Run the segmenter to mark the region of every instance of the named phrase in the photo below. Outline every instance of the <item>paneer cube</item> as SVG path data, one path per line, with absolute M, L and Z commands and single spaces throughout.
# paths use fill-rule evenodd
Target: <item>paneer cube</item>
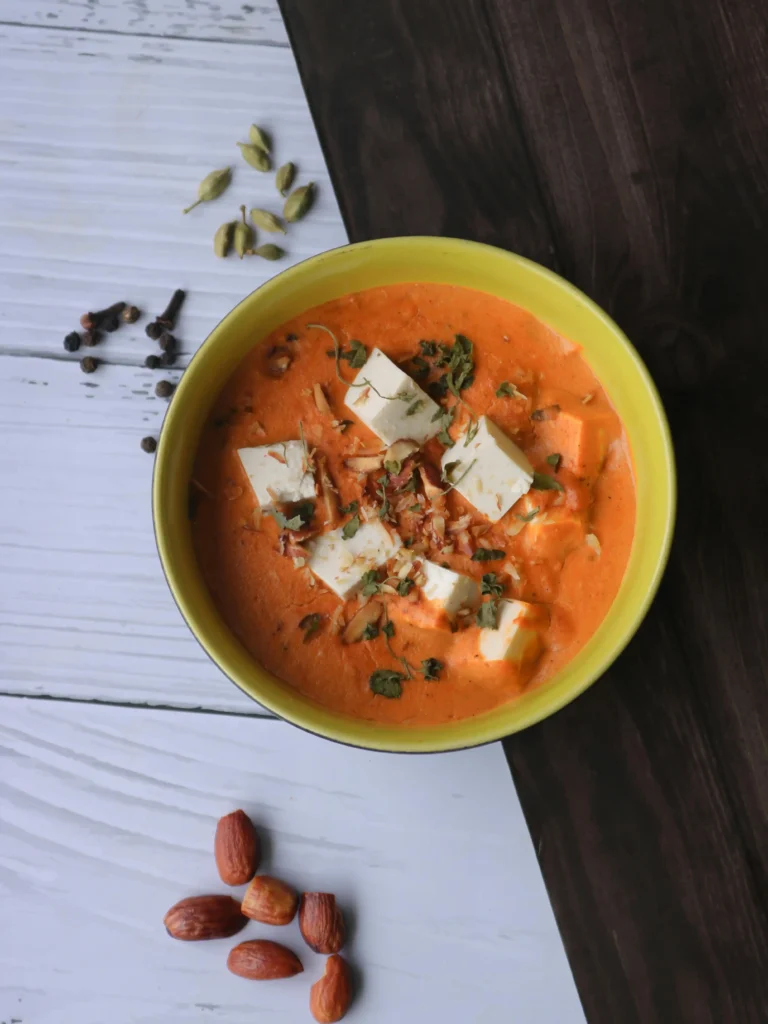
M 426 578 L 422 591 L 425 598 L 443 610 L 449 619 L 453 620 L 462 608 L 470 608 L 479 604 L 480 592 L 478 584 L 474 579 L 427 560 L 423 562 L 421 571 Z
M 254 491 L 260 506 L 266 510 L 280 503 L 291 503 L 313 498 L 315 494 L 315 482 L 313 473 L 305 470 L 305 451 L 301 440 L 293 440 L 269 445 L 238 449 L 238 453 L 241 463 Z
M 367 361 L 348 390 L 345 399 L 345 404 L 372 431 L 388 446 L 397 440 L 407 438 L 422 444 L 440 431 L 442 424 L 434 418 L 439 411 L 439 406 L 402 370 L 379 349 L 373 349 Z
M 521 537 L 527 557 L 536 562 L 563 562 L 569 553 L 583 542 L 586 532 L 584 520 L 576 514 L 565 508 L 550 508 L 545 512 L 535 516 L 531 522 L 527 523 Z
M 480 632 L 479 648 L 481 656 L 488 661 L 506 660 L 521 666 L 529 664 L 537 658 L 542 648 L 540 630 L 542 623 L 542 614 L 540 609 L 526 602 L 504 599 L 499 602 L 498 621 L 497 629 L 482 628 Z
M 391 534 L 379 520 L 361 524 L 354 536 L 348 539 L 343 537 L 343 526 L 322 535 L 309 546 L 310 554 L 308 566 L 319 579 L 343 600 L 347 600 L 356 592 L 365 573 L 382 565 L 391 559 L 402 546 L 399 537 Z
M 465 446 L 466 433 L 456 441 L 455 446 L 446 450 L 442 458 L 443 473 L 450 482 L 457 481 L 455 489 L 481 513 L 496 523 L 529 490 L 533 481 L 533 470 L 524 452 L 495 424 L 485 416 L 481 416 L 475 437 Z M 450 474 L 445 470 L 451 465 Z
M 580 397 L 560 389 L 549 389 L 539 394 L 537 404 L 545 417 L 535 423 L 537 439 L 543 443 L 547 451 L 561 454 L 562 465 L 579 476 L 594 481 L 602 468 L 609 444 L 616 434 L 616 417 L 604 398 L 598 397 L 584 405 Z

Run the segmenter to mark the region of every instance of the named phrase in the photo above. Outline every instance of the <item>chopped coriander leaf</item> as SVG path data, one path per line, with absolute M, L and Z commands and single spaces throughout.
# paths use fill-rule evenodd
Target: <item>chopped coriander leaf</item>
M 361 525 L 360 515 L 357 513 L 346 523 L 342 529 L 342 537 L 347 540 L 351 539 L 355 536 Z
M 536 507 L 528 513 L 524 514 L 516 514 L 516 517 L 521 521 L 527 523 L 531 522 L 538 514 L 540 511 L 540 507 Z
M 415 492 L 417 488 L 418 480 L 418 475 L 415 469 L 411 477 L 399 490 L 401 492 Z
M 558 453 L 554 453 L 547 456 L 546 461 L 548 465 L 552 466 L 555 472 L 559 470 L 562 459 L 562 455 Z
M 382 625 L 381 630 L 385 637 L 390 638 L 394 636 L 395 630 L 394 624 L 389 620 L 388 620 Z
M 270 513 L 273 517 L 280 528 L 292 531 L 298 531 L 304 528 L 310 524 L 314 515 L 315 506 L 313 501 L 307 501 L 294 506 L 292 516 L 288 517 L 278 510 L 272 510 Z
M 492 598 L 480 606 L 476 615 L 476 624 L 482 628 L 494 629 L 498 629 L 498 601 L 494 598 Z
M 512 398 L 519 397 L 523 397 L 516 387 L 508 381 L 503 381 L 496 391 L 496 397 L 508 397 Z
M 446 447 L 453 447 L 455 443 L 448 432 L 447 424 L 441 430 L 436 436 L 438 441 Z
M 406 578 L 399 581 L 397 588 L 397 592 L 399 596 L 407 596 L 410 591 L 414 585 L 414 582 L 411 580 Z
M 414 513 L 422 511 L 422 504 L 416 503 L 408 507 L 406 511 Z
M 379 592 L 380 586 L 377 570 L 373 569 L 364 573 L 361 579 L 361 592 L 363 596 L 371 596 Z
M 563 485 L 553 477 L 548 474 L 538 472 L 534 472 L 533 477 L 532 488 L 539 490 L 551 490 L 564 491 Z
M 399 698 L 402 694 L 402 683 L 405 678 L 404 674 L 388 669 L 376 669 L 369 678 L 369 686 L 372 692 L 376 694 L 390 699 Z
M 505 557 L 505 551 L 498 549 L 477 548 L 470 559 L 478 562 L 497 560 Z
M 438 344 L 439 355 L 435 364 L 438 368 L 448 364 L 451 357 L 451 346 L 442 342 Z
M 421 661 L 421 663 L 425 681 L 433 681 L 438 679 L 440 671 L 445 667 L 437 658 L 428 658 Z
M 342 515 L 354 514 L 358 512 L 359 508 L 359 503 L 357 500 L 353 500 L 348 505 L 339 507 L 339 513 Z
M 444 479 L 450 482 L 451 476 L 454 471 L 461 465 L 461 459 L 449 462 L 445 466 L 442 475 Z
M 445 397 L 448 391 L 448 381 L 447 374 L 443 374 L 435 381 L 431 382 L 427 385 L 427 389 L 431 397 L 438 402 Z
M 411 416 L 415 414 L 424 404 L 424 399 L 417 399 L 408 406 L 405 412 L 405 416 Z
M 361 639 L 364 641 L 375 639 L 379 633 L 379 629 L 376 623 L 371 622 L 366 625 L 361 635 Z
M 362 343 L 358 340 L 352 339 L 350 342 L 350 350 L 340 352 L 339 358 L 346 360 L 352 369 L 358 369 L 365 365 L 367 358 L 367 351 Z
M 298 625 L 304 632 L 303 642 L 308 643 L 319 630 L 322 622 L 322 615 L 319 613 L 310 613 L 302 618 Z
M 434 357 L 437 353 L 437 347 L 435 342 L 430 340 L 421 340 L 419 343 L 423 356 Z
M 418 378 L 426 377 L 430 371 L 429 365 L 425 359 L 420 356 L 415 356 L 410 359 L 414 368 L 413 375 Z
M 385 477 L 379 479 L 382 485 L 377 490 L 377 494 L 381 499 L 382 503 L 378 513 L 379 519 L 383 520 L 389 516 L 390 510 L 390 502 L 385 490 L 385 482 L 387 478 Z
M 401 472 L 402 466 L 400 460 L 393 460 L 389 461 L 385 461 L 383 465 L 388 474 L 396 476 Z
M 470 422 L 466 435 L 464 443 L 464 447 L 468 446 L 470 442 L 474 439 L 478 432 L 480 424 L 479 420 L 473 418 Z
M 488 595 L 499 597 L 503 594 L 503 585 L 498 581 L 496 573 L 487 573 L 482 576 L 481 587 L 481 594 Z

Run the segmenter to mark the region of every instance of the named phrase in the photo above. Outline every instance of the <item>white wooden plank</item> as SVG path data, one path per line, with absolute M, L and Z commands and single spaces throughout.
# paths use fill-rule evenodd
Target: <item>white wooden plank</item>
M 165 935 L 161 919 L 168 906 L 184 895 L 225 889 L 217 880 L 210 846 L 217 816 L 243 805 L 270 837 L 265 867 L 300 887 L 334 890 L 351 913 L 353 937 L 347 951 L 363 981 L 348 1022 L 393 1022 L 584 1024 L 584 1019 L 500 746 L 439 757 L 402 757 L 364 753 L 325 743 L 277 722 L 141 710 L 83 707 L 5 698 L 0 701 L 0 917 L 8 926 L 0 931 L 0 1019 L 42 1024 L 147 1024 L 206 1020 L 295 1022 L 308 1019 L 308 991 L 324 960 L 306 951 L 294 923 L 278 934 L 304 958 L 306 974 L 282 983 L 258 984 L 230 976 L 223 965 L 232 940 L 193 944 L 176 943 Z M 251 923 L 241 937 L 275 936 L 277 931 Z
M 287 35 L 276 3 L 260 0 L 248 3 L 241 0 L 4 0 L 0 7 L 0 21 L 28 25 L 82 30 L 92 32 L 110 32 L 201 39 L 223 40 L 272 46 L 288 47 Z
M 209 708 L 257 713 L 261 710 L 224 677 L 202 652 L 178 613 L 161 571 L 153 538 L 150 499 L 153 458 L 140 450 L 140 437 L 157 433 L 166 404 L 155 397 L 151 384 L 158 377 L 143 369 L 107 365 L 91 376 L 83 375 L 76 364 L 59 360 L 0 357 L 0 422 L 5 440 L 0 449 L 0 478 L 4 497 L 0 503 L 0 691 Z
M 61 354 L 63 336 L 77 325 L 81 313 L 124 298 L 157 315 L 177 286 L 190 294 L 177 332 L 187 355 L 201 343 L 215 324 L 250 291 L 285 266 L 347 241 L 291 51 L 221 43 L 152 39 L 0 26 L 0 163 L 0 353 Z M 276 264 L 255 258 L 218 260 L 211 250 L 214 229 L 237 216 L 239 204 L 281 209 L 272 174 L 260 174 L 244 163 L 235 144 L 255 120 L 273 131 L 277 161 L 294 160 L 300 168 L 300 179 L 318 181 L 318 202 L 306 220 L 292 227 L 284 244 L 290 257 Z M 104 351 L 109 358 L 138 366 L 152 348 L 140 324 L 110 335 Z M 235 168 L 234 182 L 224 197 L 182 216 L 181 209 L 195 198 L 198 183 L 210 170 L 230 164 Z

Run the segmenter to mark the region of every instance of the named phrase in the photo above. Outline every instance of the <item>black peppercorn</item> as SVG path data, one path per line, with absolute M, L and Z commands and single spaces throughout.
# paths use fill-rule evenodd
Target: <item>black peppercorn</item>
M 130 324 L 135 323 L 139 318 L 141 314 L 139 309 L 136 306 L 128 305 L 122 310 L 121 315 L 123 322 Z
M 64 338 L 64 349 L 69 352 L 74 352 L 79 349 L 81 342 L 81 336 L 76 332 L 71 332 Z
M 151 370 L 157 369 L 160 365 L 160 358 L 153 354 L 151 354 L 146 357 L 145 362 L 145 367 Z
M 169 367 L 174 365 L 176 361 L 176 355 L 174 351 L 170 350 L 165 350 L 160 357 L 160 365 L 163 367 Z
M 157 444 L 156 439 L 150 436 L 145 436 L 141 441 L 141 446 L 142 450 L 148 453 L 152 453 L 156 450 Z
M 145 332 L 150 339 L 157 341 L 164 332 L 165 328 L 161 324 L 156 321 L 153 321 L 146 325 Z
M 155 387 L 155 395 L 160 398 L 167 398 L 171 396 L 174 390 L 174 386 L 169 380 L 159 380 Z
M 95 330 L 85 331 L 82 338 L 83 346 L 92 347 L 100 343 L 102 339 L 100 332 Z
M 94 373 L 100 363 L 95 357 L 87 356 L 80 361 L 80 367 L 83 373 Z
M 176 338 L 169 332 L 165 331 L 160 336 L 158 340 L 159 347 L 164 351 L 175 352 L 177 343 Z

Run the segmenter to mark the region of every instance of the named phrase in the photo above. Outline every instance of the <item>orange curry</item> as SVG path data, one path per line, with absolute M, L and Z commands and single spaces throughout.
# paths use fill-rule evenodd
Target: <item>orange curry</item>
M 585 644 L 608 612 L 624 574 L 633 538 L 635 504 L 631 457 L 621 423 L 579 350 L 518 307 L 484 293 L 445 285 L 408 283 L 348 295 L 296 316 L 253 349 L 224 388 L 203 431 L 193 475 L 193 538 L 202 573 L 224 619 L 254 657 L 284 682 L 325 707 L 350 716 L 392 723 L 439 724 L 488 711 L 552 676 Z M 373 349 L 378 348 L 446 410 L 441 433 L 385 468 L 387 446 L 345 404 L 348 387 Z M 466 501 L 440 464 L 447 445 L 456 444 L 485 415 L 526 453 L 536 484 L 495 523 Z M 367 575 L 368 585 L 343 600 L 311 572 L 308 554 L 316 537 L 355 520 L 380 522 L 404 543 L 397 559 Z M 237 450 L 300 439 L 317 486 L 310 510 L 278 505 L 270 513 L 260 508 Z M 537 644 L 523 660 L 488 660 L 481 655 L 481 634 L 493 625 L 499 601 L 524 601 L 536 610 Z M 449 617 L 423 595 L 423 558 L 483 583 L 482 603 Z M 382 671 L 396 689 L 371 687 L 372 676 Z M 452 360 L 458 336 L 462 359 Z

